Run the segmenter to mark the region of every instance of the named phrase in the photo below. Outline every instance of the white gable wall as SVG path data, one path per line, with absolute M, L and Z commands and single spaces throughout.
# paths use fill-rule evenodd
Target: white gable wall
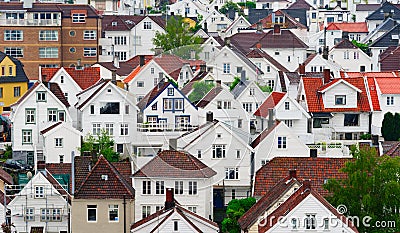
M 358 92 L 351 87 L 346 84 L 342 82 L 332 87 L 324 93 L 322 94 L 323 96 L 324 107 L 327 108 L 357 108 L 357 100 Z M 335 96 L 337 96 L 338 95 L 342 95 L 346 96 L 346 104 L 344 105 L 336 105 L 335 102 Z

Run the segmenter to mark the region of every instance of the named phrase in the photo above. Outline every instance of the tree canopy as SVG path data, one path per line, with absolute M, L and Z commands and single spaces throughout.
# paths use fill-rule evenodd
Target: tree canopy
M 84 140 L 80 149 L 82 155 L 85 152 L 96 152 L 97 156 L 102 155 L 109 161 L 111 162 L 115 162 L 119 161 L 119 153 L 114 151 L 114 140 L 108 135 L 107 131 L 101 129 L 101 133 L 97 135 L 97 137 L 92 136 L 94 135 L 89 134 L 86 136 Z
M 250 198 L 238 199 L 234 199 L 229 202 L 228 205 L 226 212 L 227 217 L 222 221 L 222 232 L 236 233 L 240 233 L 241 231 L 237 221 L 246 212 L 256 203 L 256 199 L 252 197 L 248 197 Z
M 400 157 L 393 157 L 386 156 L 378 157 L 374 148 L 367 149 L 365 148 L 358 149 L 354 147 L 351 149 L 354 160 L 346 164 L 342 171 L 347 174 L 347 178 L 342 180 L 330 179 L 324 187 L 333 194 L 326 199 L 334 206 L 344 205 L 346 210 L 344 214 L 352 218 L 357 217 L 359 221 L 352 221 L 360 232 L 368 232 L 372 233 L 379 232 L 399 232 L 400 228 L 400 216 L 398 212 L 400 204 Z M 385 227 L 376 227 L 378 222 L 380 224 L 385 222 Z
M 239 6 L 235 3 L 231 1 L 226 2 L 220 9 L 220 12 L 224 14 L 225 14 L 230 10 L 234 10 L 236 12 L 240 12 L 241 10 Z
M 383 119 L 381 131 L 382 135 L 386 141 L 396 141 L 400 139 L 400 115 L 399 113 L 395 113 L 394 116 L 391 112 L 387 112 L 384 116 L 384 119 Z
M 207 83 L 203 81 L 198 81 L 193 84 L 193 90 L 188 97 L 189 99 L 192 103 L 195 103 L 202 99 L 214 86 L 214 84 L 212 83 Z

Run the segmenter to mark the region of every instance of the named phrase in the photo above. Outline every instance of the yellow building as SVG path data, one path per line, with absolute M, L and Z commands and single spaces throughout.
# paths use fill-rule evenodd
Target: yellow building
M 17 101 L 20 97 L 24 95 L 28 88 L 28 84 L 29 80 L 26 75 L 21 62 L 13 57 L 9 56 L 2 52 L 0 52 L 0 113 L 3 113 L 3 111 L 9 111 L 9 106 Z

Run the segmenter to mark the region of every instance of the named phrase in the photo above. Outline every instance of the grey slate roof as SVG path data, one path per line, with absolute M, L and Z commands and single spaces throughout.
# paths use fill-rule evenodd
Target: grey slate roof
M 11 60 L 15 63 L 16 67 L 16 76 L 0 76 L 0 83 L 22 82 L 24 82 L 28 83 L 29 81 L 28 77 L 27 77 L 23 68 L 23 64 L 17 59 L 11 56 L 8 56 Z M 0 63 L 6 56 L 7 58 L 7 55 L 4 53 L 0 51 Z
M 234 95 L 235 99 L 243 92 L 250 83 L 250 81 L 244 80 L 245 81 L 240 81 L 234 88 L 234 89 L 230 92 Z
M 395 19 L 399 20 L 400 18 L 400 9 L 395 5 L 389 2 L 386 2 L 382 4 L 382 6 L 377 9 L 366 18 L 366 20 L 384 20 L 385 16 L 385 14 L 392 12 L 392 17 Z
M 272 10 L 268 9 L 249 9 L 249 13 L 248 18 L 249 23 L 252 24 L 256 23 L 260 20 L 266 17 L 271 13 L 272 13 Z
M 303 9 L 291 9 L 287 8 L 289 9 L 285 9 L 281 10 L 283 11 L 295 19 L 300 19 L 298 20 L 301 24 L 306 25 L 307 25 L 307 10 Z
M 398 39 L 394 39 L 393 40 L 392 35 L 400 35 L 400 24 L 397 25 L 387 32 L 380 37 L 371 44 L 370 47 L 383 47 L 385 48 L 391 46 L 397 46 L 399 42 L 399 40 Z
M 237 48 L 235 46 L 231 46 L 230 49 L 244 62 L 255 72 L 259 74 L 263 74 L 263 72 L 252 62 Z
M 368 34 L 366 38 L 362 41 L 365 43 L 366 43 L 376 34 L 380 32 L 386 32 L 390 30 L 397 24 L 396 21 L 391 18 L 387 18 L 385 21 Z

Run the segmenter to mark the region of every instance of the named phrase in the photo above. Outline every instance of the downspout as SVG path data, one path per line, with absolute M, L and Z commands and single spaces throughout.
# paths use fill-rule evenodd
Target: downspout
M 127 196 L 123 195 L 123 204 L 124 218 L 123 220 L 124 224 L 124 233 L 126 233 L 126 203 L 127 205 L 126 201 L 126 197 Z

